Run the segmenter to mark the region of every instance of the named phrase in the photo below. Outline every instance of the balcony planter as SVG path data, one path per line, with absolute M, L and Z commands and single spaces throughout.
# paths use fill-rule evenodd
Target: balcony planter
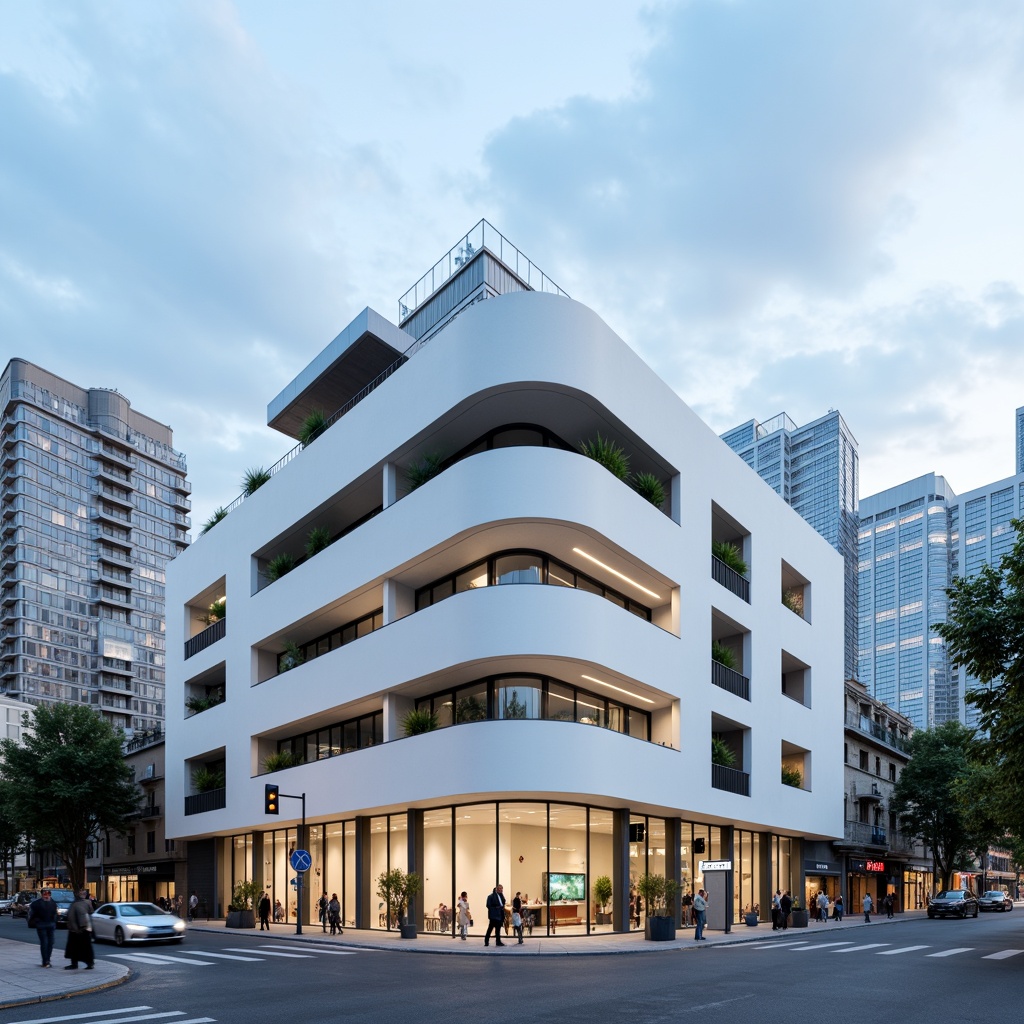
M 809 920 L 808 911 L 805 909 L 793 909 L 791 913 L 791 918 L 790 923 L 791 927 L 802 928 L 808 927 Z
M 255 913 L 252 909 L 240 910 L 229 909 L 225 925 L 227 928 L 250 929 L 255 929 Z
M 747 926 L 753 927 L 757 926 L 759 922 L 758 915 L 752 912 L 749 912 L 744 915 L 744 921 Z
M 665 916 L 654 917 L 650 916 L 646 918 L 645 931 L 645 940 L 656 941 L 667 941 L 674 940 L 676 936 L 676 924 L 674 918 Z

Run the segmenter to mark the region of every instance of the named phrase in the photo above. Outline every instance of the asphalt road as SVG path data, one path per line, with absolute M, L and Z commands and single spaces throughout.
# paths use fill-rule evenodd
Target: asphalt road
M 823 1020 L 830 1024 L 987 1024 L 1018 1019 L 1020 994 L 1024 993 L 1024 912 L 968 920 L 909 921 L 894 927 L 856 929 L 839 938 L 825 927 L 775 936 L 768 930 L 753 943 L 606 956 L 459 957 L 298 945 L 274 936 L 192 933 L 183 945 L 134 948 L 97 947 L 97 956 L 132 957 L 133 978 L 126 984 L 100 993 L 0 1012 L 0 1024 L 129 1024 L 138 1020 L 151 1024 L 278 1024 L 306 1019 L 393 1023 L 397 1016 L 415 1022 L 557 1022 L 561 1024 L 646 1023 L 697 1020 L 704 1024 L 791 1024 L 795 1020 Z M 23 921 L 0 920 L 0 936 L 35 941 Z

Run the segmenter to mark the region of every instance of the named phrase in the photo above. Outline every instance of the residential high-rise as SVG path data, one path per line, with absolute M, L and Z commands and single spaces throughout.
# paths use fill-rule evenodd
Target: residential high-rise
M 808 863 L 817 877 L 842 831 L 842 561 L 831 546 L 728 452 L 713 433 L 593 311 L 550 288 L 534 290 L 535 267 L 484 223 L 446 256 L 404 306 L 399 326 L 366 309 L 270 402 L 267 420 L 296 441 L 312 414 L 327 412 L 328 427 L 280 460 L 271 477 L 168 567 L 167 823 L 169 836 L 188 839 L 188 886 L 226 909 L 235 883 L 250 879 L 280 901 L 288 920 L 309 915 L 319 891 L 338 892 L 345 927 L 392 929 L 398 923 L 373 893 L 384 870 L 417 871 L 425 884 L 409 915 L 419 928 L 453 934 L 451 920 L 426 908 L 451 907 L 462 888 L 479 898 L 499 883 L 529 895 L 535 935 L 628 931 L 631 887 L 646 873 L 669 876 L 687 888 L 713 884 L 712 926 L 723 929 L 754 903 L 766 918 L 775 887 L 801 892 Z M 620 445 L 631 458 L 629 482 L 580 449 L 585 441 L 595 456 Z M 298 841 L 311 857 L 307 888 L 292 890 L 289 853 Z M 611 901 L 592 900 L 594 880 L 611 878 Z M 723 859 L 736 865 L 731 879 L 710 865 Z
M 113 389 L 83 389 L 23 359 L 11 359 L 0 378 L 0 408 L 2 412 L 0 510 L 0 690 L 24 703 L 76 702 L 96 707 L 115 725 L 131 733 L 163 727 L 165 682 L 164 603 L 165 567 L 187 544 L 189 493 L 184 456 L 172 447 L 172 429 L 131 408 L 129 400 Z
M 831 409 L 828 414 L 800 427 L 784 412 L 762 422 L 752 419 L 721 435 L 722 439 L 844 557 L 844 661 L 846 678 L 854 678 L 857 662 L 858 557 L 857 546 L 859 469 L 857 441 L 839 412 Z
M 1020 474 L 1024 473 L 1024 407 L 1019 407 L 1016 411 L 1016 473 Z

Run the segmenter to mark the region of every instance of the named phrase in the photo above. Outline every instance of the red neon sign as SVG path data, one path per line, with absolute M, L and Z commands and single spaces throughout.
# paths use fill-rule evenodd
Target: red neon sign
M 866 870 L 869 872 L 875 872 L 884 873 L 885 869 L 885 865 L 884 861 L 870 860 L 866 860 Z

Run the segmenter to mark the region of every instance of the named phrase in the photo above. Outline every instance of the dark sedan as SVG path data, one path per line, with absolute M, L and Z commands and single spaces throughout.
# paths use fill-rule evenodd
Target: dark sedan
M 993 890 L 982 893 L 978 900 L 979 909 L 983 911 L 993 911 L 1008 912 L 1013 910 L 1013 902 L 1007 893 L 999 890 Z
M 931 900 L 928 906 L 927 915 L 930 920 L 938 917 L 978 917 L 979 905 L 977 897 L 971 890 L 961 889 L 940 891 Z

